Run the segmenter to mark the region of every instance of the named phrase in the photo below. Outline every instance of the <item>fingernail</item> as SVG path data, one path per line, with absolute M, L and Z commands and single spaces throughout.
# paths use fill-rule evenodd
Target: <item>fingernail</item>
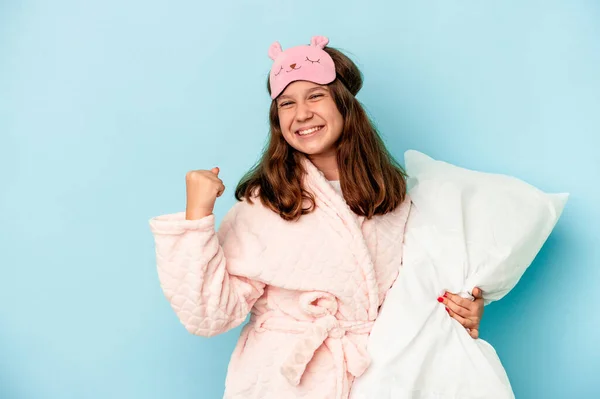
M 447 293 L 448 292 L 444 293 L 443 297 L 447 298 Z
M 442 297 L 438 297 L 437 300 L 438 302 L 442 303 L 443 302 L 443 298 Z
M 449 313 L 450 313 L 449 308 L 446 307 L 445 310 Z

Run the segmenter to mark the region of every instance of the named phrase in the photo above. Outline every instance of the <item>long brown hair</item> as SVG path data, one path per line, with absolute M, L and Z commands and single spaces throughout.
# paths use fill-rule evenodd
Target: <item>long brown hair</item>
M 370 218 L 374 215 L 381 215 L 392 211 L 404 201 L 406 193 L 406 173 L 388 151 L 376 129 L 363 108 L 355 96 L 364 84 L 362 74 L 352 60 L 335 48 L 325 47 L 324 49 L 333 59 L 336 70 L 336 79 L 328 85 L 333 98 L 344 120 L 342 133 L 337 143 L 337 160 L 342 190 L 346 202 L 355 214 Z M 285 220 L 295 220 L 315 209 L 314 195 L 303 188 L 302 181 L 306 172 L 302 166 L 302 160 L 306 155 L 296 150 L 284 139 L 279 122 L 276 99 L 270 105 L 270 137 L 260 160 L 240 181 L 235 192 L 236 199 L 240 201 L 244 198 L 252 203 L 251 196 L 258 196 L 263 205 L 277 213 Z M 267 78 L 267 90 L 271 93 L 270 85 Z M 311 205 L 308 207 L 302 206 L 307 202 Z

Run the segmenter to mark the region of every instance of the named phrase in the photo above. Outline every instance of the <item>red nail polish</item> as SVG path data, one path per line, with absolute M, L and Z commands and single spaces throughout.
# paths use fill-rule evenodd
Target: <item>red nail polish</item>
M 445 310 L 449 313 L 450 313 L 449 308 L 446 307 Z
M 443 298 L 442 297 L 438 297 L 437 300 L 438 302 L 442 303 L 443 302 Z
M 443 297 L 447 298 L 447 293 L 444 293 Z

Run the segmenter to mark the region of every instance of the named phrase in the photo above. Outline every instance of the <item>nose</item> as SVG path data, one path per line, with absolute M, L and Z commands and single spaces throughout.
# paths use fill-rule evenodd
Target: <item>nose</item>
M 293 64 L 290 65 L 290 66 L 293 70 L 297 64 L 295 63 Z
M 301 101 L 299 101 L 296 107 L 296 119 L 299 121 L 303 121 L 311 118 L 313 114 L 311 108 L 310 110 L 310 106 Z

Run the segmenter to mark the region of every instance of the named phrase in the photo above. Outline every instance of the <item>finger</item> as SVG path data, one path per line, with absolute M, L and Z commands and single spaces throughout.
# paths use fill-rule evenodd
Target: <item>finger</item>
M 479 335 L 479 333 L 477 329 L 471 329 L 468 331 L 470 336 L 474 339 L 478 339 Z
M 463 327 L 468 328 L 472 328 L 470 329 L 476 328 L 476 325 L 473 321 L 463 317 L 454 312 L 450 309 L 446 308 L 447 311 L 450 316 L 451 317 L 459 322 Z
M 483 298 L 483 293 L 481 289 L 477 287 L 475 287 L 472 292 L 472 295 L 477 299 Z
M 211 173 L 211 174 L 208 175 L 209 179 L 214 182 L 221 184 L 223 184 L 223 181 L 216 175 Z
M 474 306 L 473 312 L 473 316 L 480 319 L 483 317 L 485 307 L 484 302 L 482 298 L 479 298 L 474 301 L 475 308 Z
M 223 185 L 222 184 L 217 193 L 217 197 L 220 197 L 223 193 L 225 190 L 225 186 Z
M 442 297 L 437 299 L 439 302 L 441 298 L 441 303 L 443 303 L 446 307 L 450 308 L 453 312 L 463 317 L 468 317 L 473 314 L 472 313 L 469 308 L 465 308 L 456 303 L 451 300 L 450 301 L 450 297 Z
M 218 176 L 218 175 L 220 171 L 221 170 L 217 167 L 215 167 L 211 169 L 211 172 L 217 176 Z
M 454 294 L 449 292 L 446 292 L 444 296 L 444 297 L 449 299 L 456 304 L 466 309 L 471 309 L 473 305 L 473 301 L 469 299 L 464 298 L 459 295 Z

